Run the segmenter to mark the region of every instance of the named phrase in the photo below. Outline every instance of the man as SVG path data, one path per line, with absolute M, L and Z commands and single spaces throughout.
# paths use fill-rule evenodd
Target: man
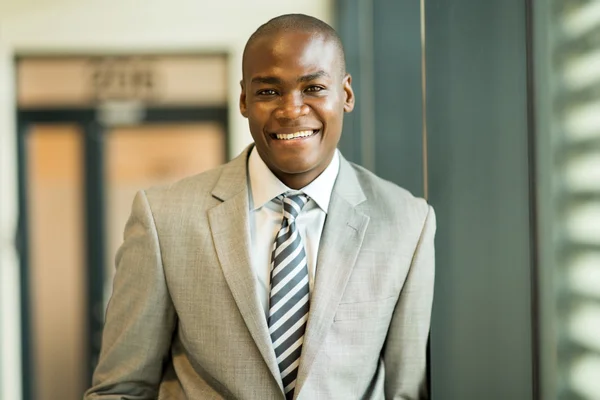
M 435 215 L 425 201 L 345 160 L 336 149 L 341 133 L 344 112 L 352 111 L 355 100 L 339 37 L 329 25 L 306 15 L 286 15 L 271 20 L 252 35 L 244 49 L 240 112 L 247 118 L 254 141 L 239 157 L 221 167 L 167 186 L 137 193 L 119 254 L 112 298 L 107 311 L 101 357 L 86 399 L 425 399 L 426 348 L 433 292 Z

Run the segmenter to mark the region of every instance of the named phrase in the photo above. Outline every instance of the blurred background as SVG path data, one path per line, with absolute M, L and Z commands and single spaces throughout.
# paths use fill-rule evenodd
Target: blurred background
M 113 263 L 135 191 L 216 167 L 239 153 L 252 139 L 238 109 L 242 49 L 250 33 L 273 16 L 294 12 L 310 14 L 333 24 L 343 39 L 358 101 L 355 111 L 346 117 L 340 150 L 348 158 L 430 200 L 438 215 L 436 288 L 431 332 L 429 382 L 434 400 L 600 399 L 600 1 L 594 0 L 387 0 L 223 0 L 216 2 L 184 0 L 85 0 L 0 0 L 0 400 L 78 400 L 89 383 L 98 356 L 104 311 L 110 295 Z

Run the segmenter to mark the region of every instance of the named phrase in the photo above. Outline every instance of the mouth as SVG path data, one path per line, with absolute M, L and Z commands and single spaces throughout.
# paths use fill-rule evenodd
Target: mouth
M 315 129 L 313 130 L 303 130 L 295 132 L 289 133 L 273 133 L 269 134 L 270 138 L 274 140 L 281 140 L 286 141 L 299 140 L 309 138 L 316 135 L 320 132 L 320 129 Z

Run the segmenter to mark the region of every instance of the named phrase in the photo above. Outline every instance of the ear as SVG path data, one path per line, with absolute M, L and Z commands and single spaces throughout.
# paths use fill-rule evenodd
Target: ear
M 342 83 L 345 97 L 344 104 L 344 112 L 349 113 L 354 109 L 355 102 L 355 98 L 353 90 L 351 85 L 352 81 L 352 78 L 350 74 L 346 74 L 343 79 Z
M 246 92 L 244 82 L 242 79 L 240 82 L 241 90 L 239 104 L 240 111 L 242 115 L 246 118 L 248 117 L 248 114 L 246 102 Z

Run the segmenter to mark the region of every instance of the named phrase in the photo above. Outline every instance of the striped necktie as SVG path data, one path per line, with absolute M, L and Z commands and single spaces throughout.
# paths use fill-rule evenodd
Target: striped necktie
M 270 336 L 272 341 L 283 383 L 286 399 L 291 400 L 294 394 L 299 363 L 309 310 L 309 281 L 306 255 L 299 232 L 296 226 L 296 219 L 302 209 L 308 201 L 308 197 L 302 194 L 288 196 L 284 195 L 280 197 L 283 203 L 283 222 L 274 242 L 271 265 L 271 282 L 268 323 Z

